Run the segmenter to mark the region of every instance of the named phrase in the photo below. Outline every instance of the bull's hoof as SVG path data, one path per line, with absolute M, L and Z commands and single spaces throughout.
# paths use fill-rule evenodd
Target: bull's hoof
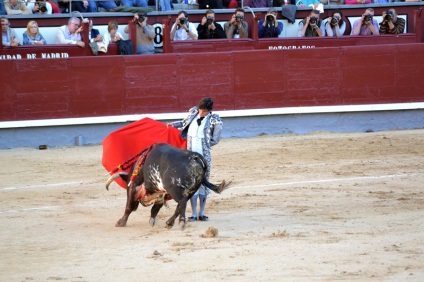
M 115 224 L 115 227 L 125 227 L 126 226 L 126 222 L 120 219 L 121 220 L 117 220 L 119 221 Z
M 151 216 L 149 220 L 149 224 L 151 227 L 155 227 L 154 226 L 157 221 L 157 219 L 152 217 Z
M 186 225 L 186 220 L 185 218 L 181 219 L 181 217 L 179 221 L 179 226 L 182 231 L 185 229 Z
M 173 225 L 166 224 L 165 228 L 169 230 L 170 229 L 172 229 Z

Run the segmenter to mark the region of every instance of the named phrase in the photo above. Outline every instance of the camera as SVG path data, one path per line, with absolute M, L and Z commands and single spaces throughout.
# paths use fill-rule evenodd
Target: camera
M 311 25 L 312 24 L 316 24 L 318 20 L 319 19 L 315 17 L 311 17 L 309 21 Z
M 212 24 L 214 22 L 214 18 L 209 16 L 209 17 L 206 18 L 206 25 L 208 25 L 208 26 Z
M 334 25 L 338 24 L 339 20 L 340 19 L 336 16 L 337 17 L 332 17 L 330 24 L 333 25 Z
M 392 21 L 391 20 L 393 17 L 393 13 L 391 11 L 387 11 L 385 16 L 384 19 L 384 20 L 388 21 Z
M 45 2 L 41 1 L 37 1 L 36 3 L 39 7 L 39 12 L 46 13 L 47 11 L 46 5 Z
M 237 23 L 239 23 L 243 21 L 244 17 L 243 16 L 239 14 L 240 15 L 236 15 L 235 19 Z
M 145 17 L 143 16 L 139 16 L 138 21 L 140 24 L 144 22 L 145 21 Z
M 269 22 L 274 22 L 274 17 L 271 15 L 267 15 L 266 17 L 266 21 Z
M 180 25 L 184 25 L 186 21 L 186 18 L 181 18 L 179 19 Z
M 367 15 L 364 16 L 364 22 L 368 22 L 372 21 L 372 16 L 367 14 Z

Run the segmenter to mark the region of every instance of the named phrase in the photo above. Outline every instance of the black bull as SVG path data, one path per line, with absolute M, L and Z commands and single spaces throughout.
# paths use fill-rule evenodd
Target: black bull
M 167 144 L 156 144 L 150 150 L 138 170 L 139 162 L 136 162 L 129 173 L 123 172 L 116 173 L 109 178 L 106 184 L 106 190 L 114 179 L 121 177 L 127 184 L 127 201 L 124 215 L 116 224 L 117 227 L 125 226 L 131 212 L 135 211 L 140 203 L 144 206 L 148 206 L 152 204 L 150 222 L 151 227 L 155 224 L 157 215 L 159 211 L 169 197 L 172 197 L 178 204 L 174 213 L 166 222 L 166 226 L 168 229 L 172 227 L 177 216 L 179 215 L 179 222 L 181 229 L 185 228 L 186 220 L 185 216 L 187 201 L 194 195 L 201 185 L 203 185 L 215 192 L 220 193 L 228 187 L 230 183 L 223 181 L 217 185 L 211 183 L 206 179 L 207 163 L 203 156 L 194 152 L 177 148 Z

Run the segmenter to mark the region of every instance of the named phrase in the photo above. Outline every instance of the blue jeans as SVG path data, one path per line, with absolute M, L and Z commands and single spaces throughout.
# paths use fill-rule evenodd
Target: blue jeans
M 126 6 L 143 7 L 148 7 L 148 1 L 146 0 L 122 0 L 121 3 L 122 6 Z
M 159 0 L 158 4 L 161 9 L 161 11 L 170 11 L 171 9 L 171 3 L 170 1 L 172 0 Z
M 6 15 L 6 12 L 3 2 L 0 2 L 0 15 Z
M 115 2 L 110 0 L 106 0 L 108 1 L 89 1 L 88 12 L 97 12 L 98 5 L 99 6 L 103 8 L 108 11 L 111 9 L 115 9 L 117 6 Z

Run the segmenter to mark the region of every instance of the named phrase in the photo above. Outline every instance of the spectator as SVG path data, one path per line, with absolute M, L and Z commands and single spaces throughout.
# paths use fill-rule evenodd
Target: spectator
M 27 3 L 27 8 L 31 10 L 33 14 L 52 14 L 52 7 L 50 3 L 42 0 L 36 0 L 38 1 L 31 0 L 31 1 Z
M 58 1 L 57 4 L 60 9 L 61 13 L 70 13 L 70 9 L 71 1 L 69 0 L 60 0 L 62 1 Z
M 226 38 L 224 31 L 221 25 L 220 24 L 215 22 L 214 11 L 211 9 L 207 9 L 209 10 L 206 10 L 205 14 L 197 28 L 198 36 L 199 39 L 211 39 Z
M 50 4 L 52 8 L 52 14 L 60 14 L 61 12 L 61 11 L 58 4 L 55 2 L 50 0 L 46 0 L 49 4 L 50 2 Z
M 336 9 L 337 10 L 333 10 L 331 18 L 330 16 L 325 26 L 326 28 L 326 35 L 329 36 L 343 36 L 346 28 L 346 25 L 342 17 L 343 17 L 342 13 L 340 10 Z
M 93 26 L 93 22 L 91 19 L 89 22 L 89 34 L 88 32 L 89 37 L 89 41 L 92 42 L 99 42 L 103 41 L 103 38 L 98 29 L 94 29 Z
M 21 2 L 17 0 L 5 0 L 4 4 L 6 11 L 7 15 L 13 15 L 28 14 L 32 14 L 31 10 L 27 8 L 25 2 Z
M 269 8 L 267 13 L 264 19 L 259 20 L 258 27 L 258 37 L 261 38 L 279 37 L 283 29 L 283 23 L 277 21 L 277 14 L 276 10 L 272 7 L 270 8 Z
M 383 12 L 382 16 L 383 20 L 380 24 L 379 33 L 382 34 L 400 34 L 404 32 L 405 24 L 405 20 L 401 18 L 398 18 L 396 10 L 393 7 L 386 12 Z
M 105 0 L 107 1 L 87 1 L 89 2 L 88 5 L 89 6 L 88 10 L 91 12 L 96 12 L 98 11 L 98 7 L 102 7 L 104 9 L 108 12 L 110 11 L 114 11 L 117 7 L 117 3 L 116 5 L 115 1 Z
M 136 54 L 154 54 L 155 52 L 154 42 L 153 40 L 155 36 L 154 30 L 153 26 L 147 24 L 148 17 L 146 11 L 141 11 L 141 12 L 134 14 L 134 22 L 136 26 L 136 35 L 137 47 Z M 129 34 L 129 26 L 127 25 L 124 30 L 125 33 Z
M 362 14 L 361 18 L 357 20 L 354 22 L 352 30 L 351 35 L 379 35 L 379 30 L 377 21 L 373 18 L 374 14 L 374 10 L 371 8 L 367 8 L 364 14 Z
M 209 179 L 211 164 L 211 147 L 219 143 L 221 135 L 222 127 L 223 123 L 219 115 L 212 113 L 213 105 L 213 100 L 210 98 L 203 98 L 198 105 L 190 109 L 187 117 L 181 121 L 167 124 L 181 130 L 181 136 L 185 139 L 187 139 L 187 149 L 201 154 L 207 162 L 207 166 L 206 179 Z M 196 193 L 190 198 L 192 209 L 192 216 L 187 219 L 190 221 L 208 221 L 208 216 L 205 215 L 205 208 L 208 195 L 210 190 L 202 185 Z M 198 198 L 200 201 L 200 210 L 198 215 L 197 213 L 197 206 Z
M 307 18 L 306 18 L 299 22 L 298 31 L 298 37 L 318 37 L 325 36 L 325 31 L 324 26 L 322 22 L 323 21 L 319 19 L 321 13 L 317 10 L 312 10 Z
M 46 41 L 39 31 L 39 28 L 37 22 L 32 20 L 28 22 L 26 32 L 23 33 L 23 45 L 43 45 L 48 43 Z
M 108 24 L 108 32 L 105 33 L 103 37 L 104 39 L 105 45 L 108 46 L 110 42 L 111 43 L 114 43 L 122 39 L 123 39 L 123 37 L 118 30 L 118 25 L 116 21 L 110 21 Z
M 188 19 L 188 14 L 184 11 L 180 11 L 177 15 L 176 21 L 172 27 L 171 32 L 171 39 L 175 41 L 182 40 L 197 40 L 198 38 L 198 34 L 195 25 L 189 22 Z
M 351 5 L 358 4 L 371 4 L 372 2 L 372 0 L 345 0 L 345 4 Z
M 148 7 L 148 1 L 146 0 L 121 0 L 121 6 L 138 7 Z
M 1 16 L 0 21 L 2 29 L 2 45 L 5 46 L 15 47 L 19 45 L 19 41 L 17 40 L 17 36 L 14 30 L 10 28 L 10 24 L 7 18 Z
M 244 22 L 244 17 L 245 11 L 241 8 L 237 8 L 232 16 L 231 20 L 224 24 L 224 30 L 227 38 L 231 39 L 232 38 L 248 38 L 248 24 L 245 20 Z
M 80 19 L 75 17 L 71 17 L 68 21 L 68 24 L 59 27 L 56 32 L 56 44 L 72 44 L 77 45 L 81 47 L 85 47 L 85 43 L 81 40 L 81 31 L 82 33 L 84 27 L 80 26 Z
M 71 1 L 71 4 L 72 12 L 75 11 L 77 11 L 81 13 L 91 13 L 92 11 L 90 10 L 89 1 L 87 0 L 84 0 L 80 1 Z
M 223 9 L 223 1 L 221 0 L 198 0 L 199 8 L 200 9 Z

